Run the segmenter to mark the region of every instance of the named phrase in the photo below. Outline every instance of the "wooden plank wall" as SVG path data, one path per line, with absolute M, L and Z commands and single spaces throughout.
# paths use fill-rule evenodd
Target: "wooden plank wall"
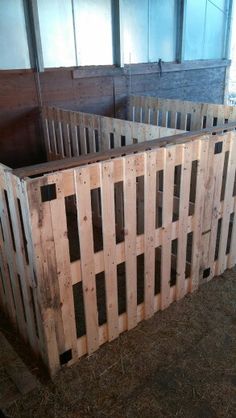
M 42 109 L 42 122 L 48 161 L 99 152 L 123 146 L 182 133 L 185 131 L 134 122 L 79 112 L 76 112 L 53 107 L 44 107 Z
M 236 107 L 209 103 L 198 103 L 187 101 L 165 99 L 161 99 L 156 97 L 140 96 L 130 96 L 128 100 L 128 120 L 139 122 L 144 122 L 150 124 L 158 124 L 164 127 L 177 128 L 190 131 L 200 130 L 205 128 L 209 128 L 236 121 Z
M 236 132 L 232 130 L 221 135 L 203 136 L 187 143 L 168 146 L 50 174 L 38 178 L 23 180 L 19 185 L 20 195 L 27 193 L 29 209 L 24 206 L 30 224 L 25 233 L 30 233 L 29 266 L 37 279 L 36 291 L 37 303 L 40 308 L 40 325 L 43 330 L 44 346 L 39 349 L 53 376 L 64 364 L 70 365 L 83 355 L 93 353 L 100 345 L 117 337 L 120 333 L 133 328 L 142 320 L 150 317 L 158 310 L 167 308 L 172 302 L 197 289 L 199 285 L 211 279 L 236 263 L 235 241 L 236 221 L 236 186 L 235 182 L 236 166 Z M 22 273 L 27 264 L 23 263 L 12 248 L 11 231 L 5 200 L 5 208 L 1 207 L 1 221 L 3 233 L 1 237 L 1 254 L 2 284 L 6 279 L 6 263 L 14 270 L 10 272 L 13 287 L 5 294 L 1 283 L 0 293 L 2 305 L 14 311 L 13 293 L 21 322 L 20 333 L 30 334 L 31 320 L 24 322 L 20 294 L 16 286 L 14 271 Z M 124 234 L 117 236 L 117 203 L 115 195 L 117 184 L 123 191 L 123 205 L 121 209 L 124 220 Z M 143 204 L 144 230 L 138 230 L 137 179 L 143 178 Z M 98 192 L 101 209 L 100 225 L 93 215 L 93 191 Z M 13 204 L 14 189 L 8 193 L 12 220 L 16 214 Z M 13 222 L 15 242 L 18 249 L 20 226 Z M 176 167 L 180 172 L 180 181 L 176 184 Z M 71 211 L 70 200 L 73 196 L 75 207 Z M 3 167 L 1 179 L 9 175 Z M 2 179 L 2 193 L 6 185 Z M 35 254 L 31 260 L 32 247 Z
M 49 69 L 38 75 L 30 70 L 0 71 L 0 162 L 13 167 L 18 167 L 45 161 L 46 157 L 43 147 L 42 134 L 38 109 L 42 105 L 55 105 L 69 109 L 109 116 L 125 117 L 126 97 L 131 94 L 143 95 L 144 94 L 167 98 L 177 98 L 181 100 L 192 100 L 202 102 L 223 103 L 224 97 L 224 85 L 226 66 L 230 63 L 221 61 L 212 61 L 203 68 L 205 64 L 192 61 L 187 70 L 180 65 L 168 63 L 168 72 L 166 68 L 167 64 L 163 64 L 163 73 L 161 78 L 157 65 L 136 65 L 124 72 L 117 73 L 117 69 L 107 74 L 106 68 L 102 69 L 99 76 L 95 74 L 93 69 L 79 70 L 83 74 L 78 78 L 73 78 L 73 68 Z

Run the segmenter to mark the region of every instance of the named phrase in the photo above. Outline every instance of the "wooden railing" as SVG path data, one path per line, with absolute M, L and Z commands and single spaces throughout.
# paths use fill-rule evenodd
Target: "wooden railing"
M 217 104 L 199 103 L 178 100 L 155 98 L 157 97 L 139 96 L 130 96 L 128 99 L 128 119 L 132 121 L 155 125 L 188 131 L 194 131 L 230 123 L 236 121 L 236 107 Z
M 79 112 L 72 111 L 51 107 L 42 107 L 42 121 L 44 129 L 44 136 L 48 160 L 53 160 L 68 157 L 72 157 L 105 151 L 127 145 L 134 144 L 154 139 L 171 136 L 184 131 L 179 130 L 154 126 L 138 123 L 131 123 L 128 121 Z

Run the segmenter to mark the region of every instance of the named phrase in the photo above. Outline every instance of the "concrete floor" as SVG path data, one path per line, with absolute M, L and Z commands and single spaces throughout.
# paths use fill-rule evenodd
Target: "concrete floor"
M 28 363 L 28 367 L 37 371 L 41 386 L 20 398 L 4 409 L 4 413 L 9 417 L 36 418 L 83 418 L 87 417 L 142 418 L 150 417 L 165 418 L 179 417 L 190 418 L 236 418 L 236 271 L 228 271 L 222 276 L 202 286 L 199 291 L 174 304 L 164 312 L 158 312 L 151 320 L 141 323 L 135 330 L 123 334 L 116 341 L 105 345 L 91 357 L 82 359 L 78 364 L 70 369 L 64 369 L 53 382 L 48 381 L 24 353 L 24 360 Z M 19 351 L 23 348 L 18 344 Z

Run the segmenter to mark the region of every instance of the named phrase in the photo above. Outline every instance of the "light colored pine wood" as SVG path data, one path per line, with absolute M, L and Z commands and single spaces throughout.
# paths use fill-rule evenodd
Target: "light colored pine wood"
M 236 163 L 236 136 L 235 132 L 231 132 L 226 135 L 230 137 L 230 149 L 227 172 L 224 201 L 223 206 L 222 222 L 221 227 L 221 232 L 219 246 L 219 254 L 217 266 L 217 275 L 222 274 L 226 268 L 226 249 L 228 236 L 230 216 L 231 212 L 231 206 L 233 191 L 235 177 Z
M 193 144 L 189 143 L 181 146 L 182 150 L 181 180 L 180 187 L 179 215 L 179 225 L 178 242 L 177 265 L 176 290 L 176 296 L 177 300 L 182 298 L 185 294 L 185 274 L 186 264 L 187 242 L 187 229 L 188 231 L 186 220 L 188 216 L 189 209 L 190 189 L 191 170 L 192 164 L 192 145 Z
M 164 309 L 169 306 L 170 300 L 170 288 L 171 268 L 171 264 L 172 230 L 173 205 L 174 183 L 175 154 L 175 147 L 169 146 L 164 151 L 164 163 L 163 186 L 163 197 L 162 220 L 162 245 L 161 268 L 161 309 Z
M 76 193 L 78 224 L 80 240 L 81 263 L 81 267 L 83 290 L 85 313 L 87 344 L 88 353 L 91 354 L 99 348 L 98 324 L 98 319 L 96 295 L 96 289 L 95 272 L 94 259 L 93 236 L 91 205 L 90 182 L 90 172 L 89 167 L 76 169 L 74 173 Z
M 135 156 L 131 156 L 123 159 L 124 185 L 124 217 L 125 239 L 125 248 L 126 270 L 126 290 L 127 312 L 127 329 L 131 329 L 137 325 L 137 264 L 136 241 L 137 220 L 136 203 L 136 170 L 135 166 L 136 162 Z
M 156 163 L 156 151 L 151 151 L 144 154 L 145 162 L 144 191 L 144 212 L 145 216 L 144 225 L 144 251 L 145 249 L 144 258 L 144 294 L 145 316 L 146 319 L 151 317 L 154 312 L 154 299 L 155 277 L 155 239 L 156 207 L 156 170 L 157 172 Z
M 199 285 L 199 280 L 201 260 L 202 250 L 202 240 L 203 222 L 204 210 L 205 188 L 205 178 L 207 174 L 208 153 L 209 147 L 209 137 L 203 137 L 203 139 L 197 141 L 198 149 L 198 162 L 196 184 L 196 190 L 195 203 L 193 225 L 192 259 L 191 274 L 190 284 L 190 288 L 191 292 L 195 291 Z
M 108 332 L 108 340 L 110 341 L 118 337 L 119 333 L 118 310 L 118 301 L 117 278 L 116 244 L 115 217 L 115 206 L 114 189 L 113 162 L 105 162 L 100 165 L 101 187 L 102 219 L 103 219 L 102 227 L 103 231 L 103 247 L 104 263 L 105 277 L 106 299 L 107 324 Z

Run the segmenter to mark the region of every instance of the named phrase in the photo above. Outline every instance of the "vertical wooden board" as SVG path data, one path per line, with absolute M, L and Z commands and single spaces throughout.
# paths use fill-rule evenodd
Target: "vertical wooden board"
M 86 133 L 85 129 L 83 113 L 78 112 L 76 116 L 76 121 L 78 126 L 79 134 L 80 147 L 81 151 L 81 155 L 86 155 L 87 153 L 86 135 Z
M 230 248 L 230 252 L 228 258 L 228 268 L 232 268 L 235 266 L 236 262 L 236 199 L 235 197 L 234 210 L 234 219 L 232 228 L 231 243 Z
M 194 103 L 191 114 L 191 117 L 190 130 L 193 131 L 202 129 L 201 120 L 201 105 L 199 104 Z
M 164 151 L 164 168 L 163 189 L 162 226 L 162 245 L 161 268 L 161 309 L 164 309 L 169 306 L 170 302 L 170 289 L 171 267 L 171 259 L 172 237 L 172 227 L 173 205 L 174 181 L 175 159 L 175 147 L 166 147 Z
M 227 170 L 227 174 L 224 199 L 223 208 L 222 220 L 221 231 L 219 246 L 219 255 L 217 265 L 217 274 L 222 274 L 226 268 L 226 249 L 228 236 L 230 216 L 231 205 L 233 193 L 236 165 L 236 132 L 230 132 L 226 134 L 230 137 L 230 148 L 228 165 Z
M 49 182 L 55 183 L 57 195 L 56 198 L 50 201 L 50 209 L 51 213 L 53 237 L 55 245 L 55 254 L 57 270 L 57 274 L 62 320 L 63 324 L 64 344 L 64 351 L 72 349 L 72 358 L 74 361 L 77 356 L 77 342 L 74 303 L 72 285 L 72 284 L 69 249 L 69 244 L 68 240 L 65 202 L 63 182 L 63 173 L 58 173 L 48 177 Z
M 64 147 L 62 129 L 62 125 L 60 117 L 60 109 L 54 109 L 54 123 L 56 138 L 57 138 L 58 150 L 59 155 L 63 158 L 65 157 L 65 151 Z
M 6 171 L 1 168 L 0 170 L 1 184 L 0 213 L 2 225 L 3 232 L 5 241 L 4 242 L 6 262 L 6 267 L 7 275 L 9 278 L 9 293 L 11 293 L 14 307 L 16 314 L 15 318 L 19 327 L 19 330 L 22 336 L 25 340 L 27 339 L 26 326 L 20 291 L 19 286 L 17 280 L 17 274 L 18 274 L 16 262 L 16 248 L 14 249 L 12 236 L 14 236 L 14 232 L 11 226 L 11 221 L 9 216 L 10 210 L 10 206 L 8 211 L 7 202 L 6 202 L 4 190 L 7 194 L 8 198 L 8 203 L 9 205 L 8 186 L 6 180 Z
M 72 156 L 79 156 L 78 138 L 78 135 L 76 123 L 76 116 L 75 112 L 70 112 L 70 123 L 71 135 L 72 143 L 71 141 L 72 152 Z
M 118 308 L 117 272 L 116 251 L 116 241 L 115 220 L 114 187 L 114 166 L 112 161 L 100 164 L 101 197 L 102 214 L 103 244 L 103 248 L 105 272 L 106 302 L 108 337 L 109 341 L 110 341 L 118 337 L 119 333 Z
M 47 119 L 45 115 L 45 113 L 43 110 L 42 117 L 42 123 L 43 131 L 44 141 L 46 152 L 47 157 L 48 159 L 51 157 L 49 157 L 52 151 L 51 150 L 51 146 L 49 137 L 48 124 Z
M 128 156 L 123 159 L 124 191 L 124 217 L 125 239 L 125 249 L 126 271 L 126 282 L 127 324 L 127 328 L 130 329 L 137 325 L 137 265 L 136 242 L 137 216 L 136 211 L 136 179 L 135 156 Z
M 71 157 L 71 145 L 69 131 L 69 127 L 68 123 L 63 121 L 62 124 L 63 139 L 64 147 L 65 156 L 69 158 Z
M 213 125 L 214 109 L 212 105 L 210 104 L 205 105 L 207 106 L 206 121 L 206 128 L 211 128 Z
M 34 315 L 31 304 L 31 297 L 30 293 L 29 284 L 30 280 L 28 276 L 28 265 L 27 267 L 24 251 L 23 233 L 21 229 L 21 223 L 20 216 L 18 208 L 17 195 L 17 187 L 16 189 L 17 178 L 8 172 L 9 173 L 5 173 L 9 205 L 10 215 L 11 213 L 12 228 L 14 235 L 16 250 L 16 274 L 21 284 L 21 289 L 20 287 L 19 292 L 22 297 L 16 302 L 23 306 L 22 307 L 23 313 L 25 313 L 26 319 L 27 338 L 31 346 L 37 354 L 38 351 L 38 341 L 34 321 Z
M 204 204 L 204 210 L 202 232 L 202 245 L 201 268 L 201 273 L 205 269 L 209 268 L 208 263 L 209 257 L 210 239 L 211 223 L 213 207 L 213 203 L 215 183 L 215 179 L 213 173 L 214 169 L 215 153 L 214 154 L 215 148 L 215 143 L 218 139 L 215 135 L 213 140 L 212 136 L 209 144 L 208 154 L 207 169 L 205 176 L 204 187 L 205 191 Z
M 196 184 L 196 191 L 194 211 L 193 222 L 193 232 L 192 253 L 191 274 L 190 287 L 192 292 L 198 288 L 199 284 L 200 267 L 202 250 L 202 241 L 203 219 L 204 211 L 205 189 L 205 178 L 207 175 L 208 153 L 209 149 L 209 137 L 204 137 L 201 139 L 197 140 L 198 146 L 198 162 Z
M 191 166 L 192 167 L 192 142 L 181 145 L 182 158 L 181 159 L 181 175 L 180 190 L 179 213 L 178 245 L 177 260 L 177 267 L 176 290 L 176 296 L 177 300 L 181 299 L 185 294 L 185 274 L 186 264 L 187 244 L 187 240 L 188 226 L 186 220 L 188 217 L 189 208 L 190 192 Z
M 105 151 L 109 149 L 110 149 L 110 132 L 112 132 L 111 129 L 109 121 L 109 118 L 101 117 L 101 151 Z
M 210 280 L 215 274 L 215 254 L 217 238 L 218 221 L 220 216 L 221 208 L 221 195 L 223 172 L 224 165 L 225 149 L 226 141 L 223 141 L 223 147 L 222 152 L 215 155 L 214 158 L 213 173 L 212 173 L 214 180 L 214 191 L 212 208 L 211 219 L 211 226 L 209 236 L 209 252 L 207 265 L 210 270 L 210 274 L 207 280 Z
M 153 315 L 154 311 L 155 266 L 155 237 L 156 193 L 156 151 L 151 151 L 144 154 L 145 173 L 144 176 L 144 202 L 145 206 L 144 211 L 145 218 L 144 231 L 144 246 L 145 250 L 144 257 L 145 262 L 144 269 L 144 293 L 145 319 L 149 318 Z
M 91 204 L 90 173 L 89 166 L 88 167 L 80 168 L 74 171 L 75 179 L 75 185 L 77 205 L 77 212 L 80 241 L 81 263 L 81 267 L 83 290 L 85 315 L 86 329 L 87 345 L 88 353 L 90 354 L 97 350 L 99 346 L 98 317 L 97 308 L 96 292 L 95 271 L 94 259 L 93 236 Z
M 59 357 L 59 353 L 64 351 L 64 345 L 63 326 L 61 318 L 60 303 L 60 299 L 59 294 L 56 288 L 58 284 L 57 273 L 57 267 L 55 263 L 55 249 L 53 236 L 51 215 L 50 202 L 42 202 L 41 193 L 41 186 L 47 186 L 47 177 L 30 181 L 26 183 L 30 216 L 30 227 L 32 235 L 32 240 L 34 248 L 34 261 L 36 269 L 37 283 L 37 296 L 44 335 L 44 350 L 41 354 L 50 371 L 50 375 L 54 375 L 60 368 Z

